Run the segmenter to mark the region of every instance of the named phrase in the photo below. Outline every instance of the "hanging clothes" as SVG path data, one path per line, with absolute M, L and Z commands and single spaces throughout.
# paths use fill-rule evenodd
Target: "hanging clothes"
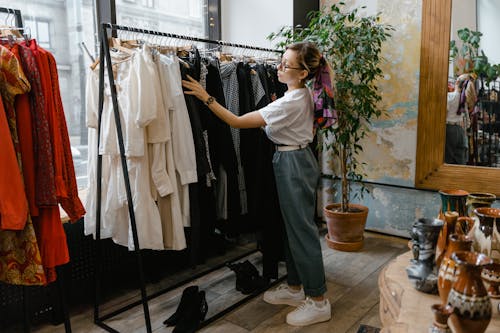
M 42 265 L 41 257 L 36 238 L 35 232 L 29 214 L 25 214 L 26 222 L 23 229 L 17 231 L 0 229 L 0 281 L 8 284 L 27 285 L 42 285 L 46 283 L 46 279 Z M 22 163 L 20 147 L 17 132 L 16 118 L 14 105 L 15 97 L 28 92 L 30 88 L 29 83 L 16 56 L 4 46 L 0 45 L 0 71 L 2 78 L 0 81 L 0 92 L 2 99 L 2 110 L 6 116 L 8 123 L 10 134 L 10 142 L 12 142 L 17 163 L 16 168 L 19 173 L 22 169 Z M 25 196 L 24 198 L 19 199 L 25 202 L 27 208 L 27 200 Z M 23 210 L 19 213 L 24 215 Z

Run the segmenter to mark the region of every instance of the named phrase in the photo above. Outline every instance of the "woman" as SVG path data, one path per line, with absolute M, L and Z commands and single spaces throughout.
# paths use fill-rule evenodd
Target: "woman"
M 200 84 L 190 77 L 182 83 L 187 90 L 185 94 L 195 96 L 206 104 L 215 115 L 232 127 L 237 128 L 254 128 L 263 127 L 269 139 L 276 144 L 276 151 L 273 157 L 273 165 L 280 205 L 285 224 L 286 237 L 285 244 L 285 256 L 288 275 L 287 282 L 273 291 L 265 291 L 263 300 L 272 304 L 286 304 L 298 307 L 286 317 L 287 323 L 296 326 L 304 326 L 329 320 L 331 316 L 330 302 L 324 296 L 326 289 L 325 276 L 318 232 L 314 219 L 316 189 L 319 178 L 319 168 L 309 145 L 313 140 L 314 105 L 312 96 L 305 83 L 328 66 L 315 44 L 306 42 L 289 45 L 278 67 L 278 80 L 287 85 L 288 89 L 285 95 L 261 109 L 238 117 L 222 106 L 204 90 Z

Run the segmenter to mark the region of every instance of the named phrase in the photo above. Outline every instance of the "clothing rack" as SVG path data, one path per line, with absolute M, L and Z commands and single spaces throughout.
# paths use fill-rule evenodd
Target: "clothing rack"
M 23 25 L 21 11 L 17 9 L 15 9 L 4 7 L 0 7 L 0 12 L 14 15 L 16 23 L 16 27 L 21 28 L 23 28 Z
M 148 301 L 152 299 L 223 267 L 227 264 L 225 263 L 217 265 L 165 289 L 148 296 L 146 290 L 142 258 L 138 238 L 136 222 L 126 159 L 118 105 L 118 101 L 108 40 L 108 29 L 113 34 L 119 31 L 126 31 L 146 35 L 151 35 L 202 43 L 276 53 L 282 53 L 282 51 L 271 49 L 202 38 L 181 35 L 107 23 L 101 23 L 100 32 L 99 100 L 97 146 L 100 144 L 101 119 L 104 101 L 104 72 L 106 66 L 111 92 L 112 102 L 117 133 L 122 168 L 124 177 L 130 221 L 133 237 L 134 248 L 139 276 L 141 300 L 124 306 L 106 315 L 101 316 L 100 313 L 102 262 L 101 229 L 101 218 L 102 156 L 97 153 L 97 185 L 96 230 L 97 249 L 96 262 L 94 315 L 94 323 L 109 332 L 119 332 L 103 322 L 138 305 L 142 304 L 147 333 L 152 332 Z M 207 325 L 259 294 L 264 290 L 257 291 L 202 322 L 200 328 Z M 247 252 L 230 261 L 236 261 L 256 252 L 257 248 Z M 283 276 L 264 289 L 266 289 L 282 281 L 287 276 Z

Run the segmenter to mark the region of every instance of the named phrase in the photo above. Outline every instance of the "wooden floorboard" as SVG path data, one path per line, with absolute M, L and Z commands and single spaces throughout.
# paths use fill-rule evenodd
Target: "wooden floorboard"
M 379 293 L 377 285 L 378 274 L 389 261 L 401 253 L 408 251 L 407 240 L 395 237 L 366 232 L 364 248 L 358 252 L 342 252 L 329 249 L 322 237 L 322 246 L 328 290 L 327 295 L 332 305 L 333 318 L 328 322 L 301 328 L 287 325 L 285 319 L 288 312 L 292 311 L 293 307 L 271 305 L 263 302 L 261 294 L 199 331 L 206 333 L 245 333 L 314 332 L 355 333 L 360 324 L 382 327 L 378 316 L 379 302 Z M 201 290 L 205 290 L 209 308 L 207 318 L 246 297 L 235 289 L 235 274 L 225 266 L 192 282 L 155 298 L 149 302 L 153 332 L 171 332 L 174 328 L 164 326 L 162 322 L 176 310 L 183 290 L 189 285 L 198 285 Z M 145 332 L 142 304 L 106 321 L 108 325 L 121 332 Z M 148 286 L 148 294 L 160 290 L 173 283 L 184 279 L 215 264 L 219 264 L 251 248 L 250 245 L 225 256 L 211 259 L 206 264 L 198 266 L 196 271 L 189 269 L 175 276 Z M 93 308 L 89 305 L 73 311 L 71 319 L 73 332 L 86 332 L 96 333 L 105 331 L 93 324 Z M 138 290 L 126 290 L 120 295 L 106 302 L 102 307 L 106 312 L 140 298 Z M 45 325 L 33 328 L 32 332 L 53 333 L 65 332 L 63 326 Z M 247 258 L 261 271 L 262 265 L 260 253 L 255 253 Z M 285 274 L 285 266 L 280 264 L 280 274 Z

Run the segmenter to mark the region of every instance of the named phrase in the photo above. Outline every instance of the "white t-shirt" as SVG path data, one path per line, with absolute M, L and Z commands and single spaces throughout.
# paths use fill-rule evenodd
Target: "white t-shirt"
M 448 92 L 447 95 L 447 114 L 446 121 L 454 123 L 457 122 L 457 123 L 462 121 L 463 119 L 463 115 L 458 115 L 457 112 L 459 106 L 460 100 L 460 92 L 456 91 L 452 92 Z
M 258 111 L 266 122 L 265 131 L 269 139 L 276 144 L 285 145 L 299 145 L 308 144 L 313 141 L 313 131 L 314 109 L 312 96 L 308 88 L 300 88 L 285 93 L 284 96 L 269 104 Z

